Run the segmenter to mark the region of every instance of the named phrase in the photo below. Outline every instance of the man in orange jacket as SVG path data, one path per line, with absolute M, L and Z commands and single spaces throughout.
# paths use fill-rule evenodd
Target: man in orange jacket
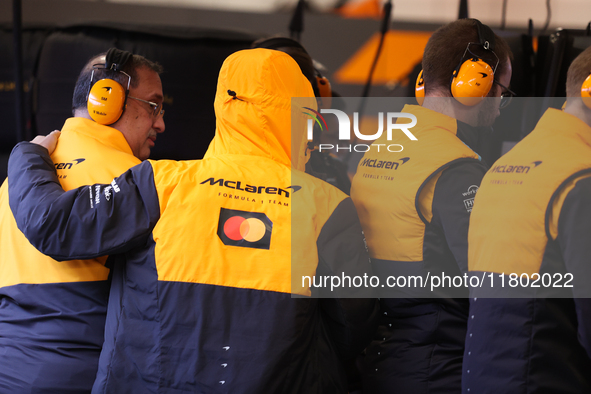
M 293 59 L 284 53 L 263 48 L 238 52 L 228 57 L 221 68 L 215 102 L 217 132 L 203 161 L 146 161 L 109 183 L 65 192 L 57 182 L 46 149 L 26 142 L 15 148 L 9 167 L 11 203 L 19 227 L 38 249 L 56 258 L 119 253 L 120 259 L 114 268 L 103 353 L 93 393 L 129 392 L 140 393 L 163 391 L 253 393 L 347 393 L 342 359 L 353 357 L 365 346 L 375 328 L 379 305 L 374 298 L 358 298 L 366 293 L 365 289 L 352 288 L 346 297 L 317 298 L 310 277 L 361 277 L 372 273 L 360 225 L 352 201 L 338 189 L 303 172 L 308 155 L 305 126 L 307 117 L 290 99 L 299 96 L 310 107 L 316 107 L 312 88 Z M 37 187 L 31 181 L 39 176 L 47 181 Z
M 0 356 L 0 393 L 88 393 L 94 381 L 103 340 L 109 288 L 109 264 L 106 256 L 85 260 L 58 262 L 38 252 L 27 240 L 18 228 L 9 207 L 8 188 L 12 178 L 0 187 Z M 164 131 L 165 127 L 161 112 L 163 96 L 160 78 L 161 67 L 143 57 L 113 49 L 89 59 L 76 82 L 73 100 L 74 117 L 67 119 L 63 127 L 59 146 L 52 155 L 59 181 L 66 191 L 91 182 L 106 182 L 147 158 L 158 134 Z M 92 118 L 88 106 L 88 95 L 97 83 L 114 91 L 118 86 L 125 98 L 113 110 L 115 117 L 106 121 Z M 81 242 L 74 233 L 72 237 Z

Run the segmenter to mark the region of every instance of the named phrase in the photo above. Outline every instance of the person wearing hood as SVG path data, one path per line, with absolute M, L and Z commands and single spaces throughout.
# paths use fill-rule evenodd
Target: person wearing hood
M 263 48 L 281 51 L 291 56 L 298 64 L 303 74 L 310 83 L 317 99 L 318 111 L 324 108 L 331 108 L 340 96 L 332 90 L 328 78 L 322 75 L 311 56 L 301 43 L 291 38 L 277 36 L 258 40 L 252 43 L 252 48 Z M 315 127 L 313 140 L 309 142 L 315 145 L 306 164 L 306 172 L 335 186 L 345 193 L 350 194 L 351 183 L 347 171 L 345 163 L 335 156 L 331 155 L 327 152 L 321 152 L 318 146 L 325 138 L 333 143 L 334 136 L 329 135 L 328 128 L 321 132 L 319 128 Z
M 378 304 L 374 298 L 315 298 L 318 289 L 302 278 L 322 274 L 360 276 L 372 274 L 361 228 L 352 201 L 336 188 L 303 172 L 308 157 L 305 128 L 306 116 L 290 99 L 299 96 L 307 106 L 316 107 L 312 89 L 293 59 L 282 52 L 255 48 L 230 55 L 221 67 L 214 106 L 217 120 L 216 134 L 203 161 L 146 161 L 107 184 L 87 186 L 64 193 L 57 180 L 45 147 L 23 142 L 14 149 L 9 165 L 11 207 L 19 227 L 37 249 L 57 259 L 108 254 L 116 256 L 103 347 L 93 393 L 205 392 L 256 393 L 346 393 L 346 381 L 340 360 L 353 357 L 367 344 L 377 324 Z M 37 140 L 50 149 L 56 134 Z M 362 289 L 355 289 L 346 296 L 359 297 L 366 294 Z

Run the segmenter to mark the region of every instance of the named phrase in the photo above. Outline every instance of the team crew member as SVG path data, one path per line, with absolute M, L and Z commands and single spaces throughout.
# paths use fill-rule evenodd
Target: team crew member
M 310 97 L 309 106 L 315 107 L 312 89 L 293 59 L 284 53 L 261 48 L 237 52 L 223 62 L 215 102 L 217 133 L 203 161 L 146 161 L 108 184 L 82 188 L 63 194 L 45 149 L 30 143 L 19 144 L 9 165 L 9 177 L 24 167 L 25 172 L 10 184 L 11 202 L 19 225 L 37 248 L 55 257 L 123 253 L 113 272 L 104 346 L 93 393 L 202 392 L 259 393 L 347 393 L 341 359 L 353 356 L 367 344 L 376 326 L 379 305 L 375 299 L 312 298 L 313 289 L 303 284 L 302 276 L 371 274 L 361 229 L 352 201 L 335 187 L 302 172 L 307 158 L 305 122 L 307 117 L 300 108 L 291 107 L 291 97 Z M 297 123 L 292 134 L 288 131 L 291 117 Z M 88 241 L 81 247 L 80 238 Z
M 316 67 L 312 58 L 301 44 L 297 41 L 290 38 L 280 37 L 272 37 L 255 41 L 252 45 L 253 48 L 263 48 L 279 50 L 288 54 L 298 63 L 302 72 L 311 84 L 318 103 L 318 108 L 330 108 L 334 102 L 333 97 L 335 93 L 331 90 L 331 86 L 329 80 L 321 74 Z M 346 166 L 343 162 L 336 157 L 330 155 L 326 152 L 321 152 L 317 146 L 310 153 L 310 157 L 306 165 L 306 172 L 326 181 L 335 186 L 345 193 L 350 194 L 351 183 L 347 173 Z M 324 129 L 321 135 L 319 130 L 315 129 L 314 141 L 309 142 L 316 145 L 320 142 L 322 138 L 330 138 L 325 134 L 329 131 Z
M 353 182 L 351 196 L 356 206 L 367 240 L 373 267 L 385 284 L 387 276 L 395 276 L 460 275 L 467 270 L 467 242 L 468 224 L 474 196 L 486 169 L 477 152 L 480 140 L 499 114 L 499 103 L 511 79 L 510 50 L 506 42 L 494 34 L 490 28 L 473 19 L 466 19 L 453 22 L 437 30 L 428 41 L 423 57 L 424 99 L 423 106 L 406 105 L 401 112 L 415 115 L 418 123 L 410 130 L 418 141 L 410 141 L 404 133 L 394 134 L 391 142 L 385 136 L 374 143 L 399 144 L 405 146 L 401 153 L 368 151 L 360 162 Z M 446 288 L 432 294 L 427 288 L 389 288 L 381 297 L 382 318 L 377 334 L 358 363 L 363 377 L 364 392 L 373 393 L 460 393 L 461 372 L 468 304 L 467 298 L 468 292 Z
M 483 180 L 472 216 L 469 234 L 469 269 L 478 275 L 487 272 L 487 299 L 480 298 L 477 292 L 470 300 L 470 315 L 463 372 L 463 393 L 591 393 L 591 302 L 590 298 L 591 214 L 589 207 L 591 196 L 591 105 L 589 101 L 591 84 L 591 47 L 573 61 L 567 73 L 567 103 L 564 111 L 548 109 L 532 132 L 493 165 Z M 509 299 L 518 289 L 522 298 Z M 495 278 L 492 289 L 489 284 L 490 277 Z
M 107 258 L 96 255 L 94 259 L 57 262 L 37 251 L 18 229 L 9 207 L 8 184 L 14 179 L 9 179 L 0 190 L 0 393 L 86 393 L 90 391 L 96 374 L 99 356 L 104 337 L 104 329 L 109 288 Z M 163 93 L 160 77 L 161 67 L 143 57 L 112 50 L 105 54 L 95 56 L 83 68 L 76 84 L 73 99 L 73 118 L 67 119 L 63 127 L 59 146 L 51 156 L 61 185 L 67 190 L 92 182 L 106 182 L 147 158 L 158 133 L 164 132 L 165 126 L 160 111 Z M 126 105 L 122 100 L 111 111 L 116 118 L 104 120 L 102 116 L 92 119 L 87 108 L 87 97 L 92 86 L 97 80 L 101 91 L 106 86 L 115 90 L 118 84 L 125 99 L 125 89 L 130 81 Z M 76 234 L 70 234 L 76 241 L 86 245 Z M 91 103 L 90 107 L 100 112 L 105 112 Z M 127 74 L 110 70 L 112 66 Z M 97 97 L 94 90 L 89 98 Z M 123 63 L 122 55 L 129 59 Z

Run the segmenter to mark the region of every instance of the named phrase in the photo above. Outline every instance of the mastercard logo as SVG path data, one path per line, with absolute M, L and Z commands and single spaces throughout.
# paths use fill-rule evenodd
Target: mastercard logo
M 226 245 L 263 249 L 269 249 L 270 245 L 272 230 L 272 222 L 264 213 L 256 212 L 251 212 L 221 208 L 217 234 L 221 240 Z

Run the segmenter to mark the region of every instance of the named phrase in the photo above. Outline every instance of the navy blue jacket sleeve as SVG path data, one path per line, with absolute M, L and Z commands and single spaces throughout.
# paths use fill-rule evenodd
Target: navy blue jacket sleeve
M 30 143 L 20 143 L 12 151 L 8 165 L 9 203 L 19 228 L 33 245 L 43 253 L 57 260 L 86 259 L 105 255 L 125 252 L 145 242 L 159 218 L 159 204 L 153 176 L 152 167 L 149 162 L 142 163 L 113 180 L 112 184 L 95 184 L 64 192 L 58 180 L 53 164 L 46 149 L 38 145 Z
M 579 340 L 591 358 L 591 210 L 588 203 L 591 199 L 591 178 L 586 178 L 577 182 L 576 186 L 569 192 L 563 204 L 558 223 L 558 239 L 562 252 L 567 272 L 572 274 L 573 293 L 577 315 Z
M 345 285 L 334 292 L 317 294 L 313 291 L 313 296 L 320 296 L 324 322 L 328 329 L 341 357 L 345 359 L 355 357 L 368 344 L 377 328 L 379 313 L 379 304 L 375 293 L 369 284 L 358 287 Z M 320 261 L 316 275 L 321 277 L 326 275 L 341 278 L 345 276 L 352 278 L 372 277 L 372 272 L 369 256 L 366 248 L 362 230 L 355 208 L 351 199 L 346 197 L 337 207 L 323 227 L 317 242 Z

